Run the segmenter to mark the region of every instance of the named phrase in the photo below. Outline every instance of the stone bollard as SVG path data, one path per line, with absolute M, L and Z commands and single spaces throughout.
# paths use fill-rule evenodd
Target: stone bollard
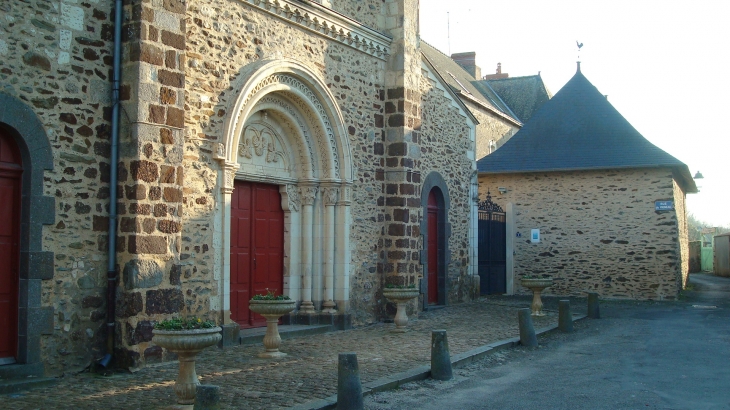
M 572 314 L 570 308 L 570 300 L 559 300 L 559 321 L 558 328 L 563 332 L 573 332 L 573 325 Z
M 595 319 L 599 319 L 600 317 L 599 304 L 598 293 L 588 293 L 588 305 L 587 314 L 588 318 Z
M 518 310 L 518 321 L 519 325 L 520 341 L 521 345 L 531 347 L 536 347 L 538 344 L 531 316 L 532 313 L 530 308 L 524 308 Z
M 193 408 L 195 410 L 220 410 L 220 387 L 213 385 L 196 385 L 196 393 L 195 402 Z
M 364 408 L 362 389 L 356 353 L 340 353 L 338 360 L 338 374 L 337 397 L 337 410 L 360 410 Z
M 431 377 L 436 380 L 446 381 L 452 379 L 452 365 L 451 363 L 446 330 L 432 330 L 431 353 Z

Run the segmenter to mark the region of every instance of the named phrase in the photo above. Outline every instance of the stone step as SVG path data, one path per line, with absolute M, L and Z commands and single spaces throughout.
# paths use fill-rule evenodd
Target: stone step
M 28 378 L 4 380 L 0 378 L 0 394 L 14 394 L 34 388 L 43 387 L 57 382 L 57 378 L 33 377 Z
M 337 330 L 335 326 L 331 325 L 280 325 L 278 328 L 282 340 L 289 339 L 297 337 L 306 336 L 331 332 Z M 266 332 L 266 327 L 256 328 L 240 330 L 239 343 L 244 345 L 251 344 L 260 344 Z

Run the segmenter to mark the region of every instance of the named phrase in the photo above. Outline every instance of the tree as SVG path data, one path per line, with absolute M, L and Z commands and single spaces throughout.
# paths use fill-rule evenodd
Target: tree
M 702 236 L 701 232 L 703 228 L 707 228 L 716 227 L 717 229 L 713 236 L 724 233 L 730 232 L 730 226 L 721 226 L 717 227 L 711 224 L 696 217 L 692 213 L 688 213 L 687 221 L 688 227 L 688 231 L 689 241 L 697 241 L 701 240 Z

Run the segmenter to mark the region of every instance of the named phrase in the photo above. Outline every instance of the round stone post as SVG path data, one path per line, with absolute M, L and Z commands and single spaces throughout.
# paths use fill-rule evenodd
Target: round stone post
M 196 395 L 193 410 L 220 410 L 220 387 L 213 385 L 198 385 L 196 389 Z
M 570 300 L 559 300 L 559 321 L 558 328 L 563 332 L 573 332 L 573 325 L 572 314 L 570 308 Z
M 520 342 L 523 346 L 536 347 L 538 344 L 531 316 L 531 309 L 527 308 L 523 308 L 518 310 L 518 318 L 520 338 Z
M 338 359 L 338 374 L 337 397 L 337 410 L 362 410 L 364 407 L 361 383 L 356 353 L 340 353 Z
M 599 304 L 598 293 L 590 292 L 592 293 L 588 293 L 588 305 L 587 314 L 588 318 L 595 319 L 599 319 L 600 317 Z
M 431 347 L 431 377 L 436 380 L 441 380 L 443 381 L 452 379 L 452 367 L 449 350 L 446 330 L 432 330 Z

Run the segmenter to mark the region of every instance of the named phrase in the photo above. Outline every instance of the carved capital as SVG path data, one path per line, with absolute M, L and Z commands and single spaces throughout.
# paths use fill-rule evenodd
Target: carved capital
M 350 185 L 348 184 L 343 184 L 341 188 L 339 189 L 340 195 L 340 197 L 337 203 L 337 205 L 343 205 L 347 206 L 351 205 L 352 189 Z
M 302 205 L 313 205 L 318 191 L 318 187 L 307 186 L 303 186 L 305 187 L 300 187 L 300 193 L 301 197 Z
M 324 202 L 326 206 L 333 206 L 337 204 L 339 193 L 339 188 L 333 187 L 324 187 L 323 190 L 323 194 Z
M 221 187 L 222 192 L 225 194 L 229 194 L 233 192 L 234 187 L 235 174 L 240 165 L 231 163 L 226 163 L 223 168 L 222 172 L 224 173 L 223 184 Z
M 301 200 L 299 194 L 299 190 L 297 186 L 289 184 L 291 185 L 286 185 L 286 191 L 288 202 L 289 210 L 297 212 L 300 210 Z

